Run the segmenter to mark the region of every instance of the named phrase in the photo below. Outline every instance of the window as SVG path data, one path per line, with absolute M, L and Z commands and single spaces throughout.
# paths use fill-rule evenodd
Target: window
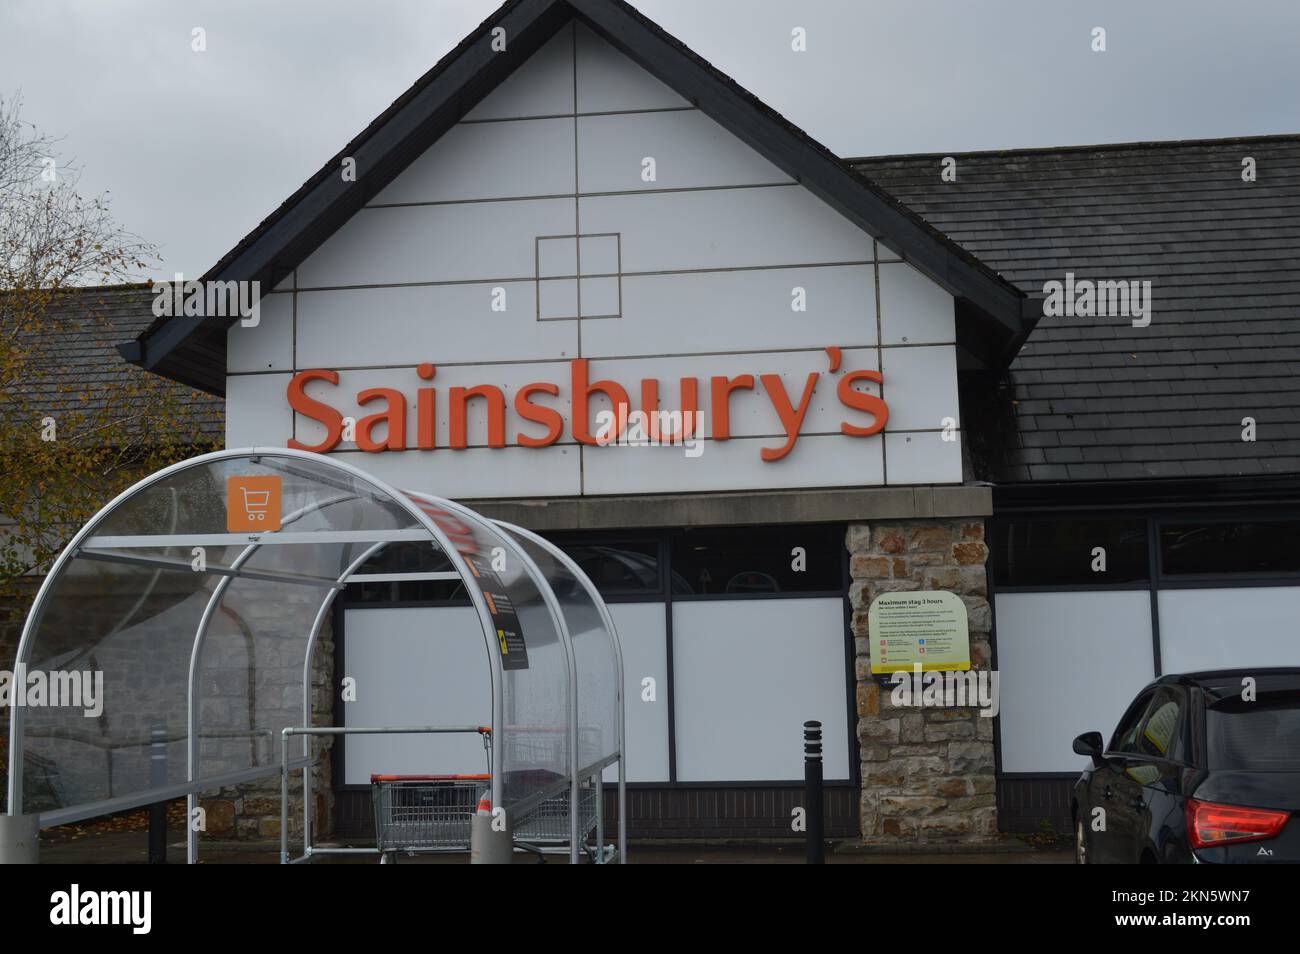
M 843 527 L 831 525 L 796 525 L 775 527 L 754 526 L 721 528 L 693 528 L 672 533 L 670 540 L 674 596 L 728 596 L 738 598 L 756 595 L 841 592 L 843 557 L 845 550 Z
M 469 598 L 461 581 L 455 580 L 415 580 L 368 582 L 353 582 L 346 586 L 343 596 L 346 604 L 364 604 L 398 602 L 425 602 L 469 605 Z M 389 574 L 431 572 L 455 572 L 447 556 L 439 549 L 429 543 L 412 541 L 391 543 L 374 555 L 356 573 L 361 574 Z
M 990 544 L 994 578 L 999 589 L 1018 586 L 1045 586 L 1120 584 L 1142 582 L 1148 579 L 1147 522 L 1143 519 L 1031 519 L 991 520 Z
M 1178 761 L 1182 758 L 1182 706 L 1180 694 L 1174 689 L 1165 688 L 1157 692 L 1137 740 L 1137 751 L 1141 754 L 1156 758 Z
M 1300 531 L 1300 521 L 1247 521 L 1240 522 L 1163 524 L 1160 529 L 1161 567 L 1163 573 L 1171 575 L 1207 575 L 1300 573 L 1300 552 L 1293 543 Z
M 1144 693 L 1129 708 L 1116 729 L 1107 752 L 1137 754 L 1138 750 L 1138 731 L 1155 693 Z
M 1300 773 L 1300 691 L 1261 692 L 1255 700 L 1245 701 L 1239 695 L 1226 697 L 1206 708 L 1206 724 L 1208 767 L 1213 770 Z
M 659 544 L 654 540 L 640 541 L 580 542 L 558 536 L 551 539 L 573 560 L 593 582 L 603 597 L 620 596 L 652 596 L 662 592 Z

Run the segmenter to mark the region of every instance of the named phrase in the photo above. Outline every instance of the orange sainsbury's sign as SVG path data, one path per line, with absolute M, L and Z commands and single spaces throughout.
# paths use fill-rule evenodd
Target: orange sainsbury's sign
M 848 418 L 840 422 L 840 433 L 852 437 L 868 437 L 882 432 L 890 414 L 884 399 L 858 387 L 862 384 L 883 384 L 882 373 L 869 369 L 840 373 L 841 349 L 826 348 L 830 370 L 809 372 L 798 395 L 789 394 L 781 374 L 745 374 L 679 378 L 681 408 L 661 410 L 658 378 L 643 378 L 639 383 L 640 407 L 634 411 L 628 389 L 615 380 L 590 380 L 589 358 L 571 359 L 567 393 L 572 411 L 571 421 L 543 398 L 559 399 L 564 391 L 562 384 L 544 381 L 528 383 L 515 390 L 511 404 L 515 416 L 524 424 L 510 436 L 516 446 L 536 448 L 554 445 L 568 432 L 576 443 L 597 446 L 611 442 L 608 431 L 592 427 L 591 403 L 597 396 L 617 411 L 603 412 L 619 435 L 631 425 L 643 426 L 651 442 L 670 443 L 704 436 L 720 442 L 731 438 L 731 398 L 736 392 L 755 391 L 760 382 L 784 439 L 782 445 L 760 449 L 763 462 L 781 461 L 794 448 L 823 373 L 839 375 L 834 388 Z M 388 387 L 367 388 L 355 394 L 355 404 L 375 411 L 355 421 L 355 444 L 359 450 L 372 453 L 409 450 L 464 449 L 468 446 L 467 411 L 471 401 L 483 401 L 487 411 L 487 447 L 500 448 L 507 446 L 507 398 L 502 388 L 491 384 L 447 389 L 449 423 L 444 445 L 437 431 L 438 387 L 428 383 L 416 386 L 414 436 L 408 429 L 408 397 L 400 390 Z M 337 388 L 340 379 L 337 370 L 317 369 L 296 373 L 287 387 L 287 402 L 296 413 L 320 424 L 326 433 L 320 443 L 308 444 L 290 438 L 288 447 L 323 453 L 334 450 L 344 438 L 345 416 L 335 405 L 306 394 L 307 385 L 320 381 Z M 421 382 L 433 382 L 438 369 L 426 362 L 414 369 Z M 702 434 L 701 393 L 708 397 L 709 434 Z M 386 425 L 383 438 L 375 437 L 379 425 Z

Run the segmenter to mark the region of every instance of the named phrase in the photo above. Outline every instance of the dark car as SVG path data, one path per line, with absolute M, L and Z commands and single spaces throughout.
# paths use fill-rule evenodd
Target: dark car
M 1209 863 L 1300 862 L 1300 669 L 1241 669 L 1163 676 L 1143 689 L 1126 711 L 1106 748 L 1099 732 L 1088 732 L 1075 738 L 1074 751 L 1093 760 L 1074 786 L 1072 805 L 1078 863 Z

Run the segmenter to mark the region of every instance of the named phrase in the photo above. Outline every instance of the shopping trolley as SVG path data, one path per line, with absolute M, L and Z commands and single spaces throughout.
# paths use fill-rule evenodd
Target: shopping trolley
M 397 853 L 469 851 L 471 824 L 480 800 L 487 795 L 491 777 L 487 774 L 470 775 L 371 775 L 371 783 L 375 820 L 376 847 L 382 864 L 394 861 Z
M 250 520 L 258 522 L 265 521 L 269 507 L 271 490 L 251 490 L 246 487 L 241 487 L 244 499 L 244 505 L 247 516 Z

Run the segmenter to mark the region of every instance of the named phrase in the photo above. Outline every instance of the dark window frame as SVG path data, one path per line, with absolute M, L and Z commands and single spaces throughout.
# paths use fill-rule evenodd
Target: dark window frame
M 714 594 L 692 595 L 671 592 L 667 584 L 671 570 L 671 533 L 681 528 L 641 529 L 622 536 L 610 531 L 559 531 L 541 534 L 567 552 L 566 543 L 615 546 L 653 541 L 658 547 L 660 566 L 660 590 L 617 594 L 601 594 L 605 603 L 655 603 L 664 605 L 667 673 L 667 684 L 664 696 L 668 709 L 669 777 L 667 781 L 627 783 L 629 789 L 641 790 L 742 789 L 768 787 L 801 788 L 803 780 L 719 782 L 680 781 L 677 776 L 676 759 L 675 677 L 673 669 L 673 603 L 694 601 L 784 599 L 839 599 L 843 605 L 844 686 L 848 749 L 848 778 L 825 780 L 827 788 L 857 788 L 860 783 L 860 761 L 857 734 L 855 647 L 851 626 L 852 608 L 848 601 L 850 556 L 845 539 L 848 523 L 782 524 L 796 533 L 799 526 L 821 527 L 838 533 L 836 551 L 838 588 L 833 590 L 748 594 Z M 431 608 L 471 605 L 470 601 L 436 601 L 360 602 L 349 600 L 346 587 L 334 602 L 332 613 L 336 672 L 342 671 L 344 647 L 346 640 L 344 617 L 346 609 Z M 337 760 L 332 780 L 335 792 L 367 791 L 368 786 L 345 785 L 344 744 L 333 748 Z M 335 724 L 344 725 L 343 705 L 337 692 L 332 693 Z

